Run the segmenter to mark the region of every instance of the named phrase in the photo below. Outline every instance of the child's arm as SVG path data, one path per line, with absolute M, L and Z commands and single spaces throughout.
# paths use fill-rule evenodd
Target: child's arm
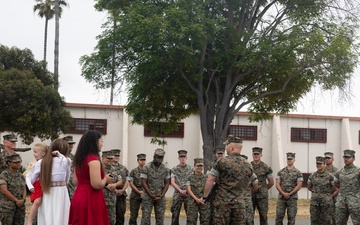
M 34 187 L 31 182 L 31 179 L 32 173 L 33 172 L 29 171 L 26 173 L 25 180 L 26 180 L 26 184 L 28 188 L 30 191 L 31 192 L 35 191 L 34 190 Z
M 42 159 L 41 159 L 39 160 L 38 160 L 34 166 L 33 172 L 31 176 L 31 183 L 33 183 L 38 180 L 40 175 L 40 171 Z

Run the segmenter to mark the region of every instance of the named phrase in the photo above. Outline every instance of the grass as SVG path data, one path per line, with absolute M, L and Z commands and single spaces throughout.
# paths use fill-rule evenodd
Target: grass
M 298 201 L 298 205 L 297 218 L 310 218 L 310 214 L 309 210 L 310 206 L 310 200 L 306 199 L 299 199 Z M 269 199 L 269 208 L 268 217 L 271 218 L 275 218 L 276 212 L 276 205 L 277 199 L 273 198 Z M 171 214 L 170 207 L 171 209 L 172 198 L 167 198 L 166 201 L 166 206 L 165 217 L 170 218 L 171 218 Z M 26 204 L 27 207 L 26 212 L 26 216 L 28 215 L 31 205 L 30 201 L 28 196 Z M 129 206 L 129 201 L 127 201 L 127 206 L 126 217 L 130 217 Z M 180 214 L 181 217 L 186 217 L 186 215 L 183 207 Z M 255 212 L 255 217 L 257 217 L 259 213 Z M 140 209 L 139 215 L 141 215 L 141 211 Z M 129 200 L 129 198 L 126 199 Z

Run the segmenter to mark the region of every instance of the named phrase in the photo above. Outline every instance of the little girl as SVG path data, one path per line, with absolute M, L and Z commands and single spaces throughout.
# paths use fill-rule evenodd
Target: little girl
M 28 216 L 27 225 L 32 225 L 32 223 L 37 213 L 38 209 L 41 204 L 42 200 L 42 190 L 40 184 L 40 180 L 35 181 L 32 185 L 31 181 L 31 177 L 33 169 L 33 168 L 27 169 L 29 170 L 26 174 L 26 183 L 31 193 L 30 196 L 30 200 L 33 204 L 32 205 Z M 48 146 L 43 143 L 39 143 L 34 145 L 33 150 L 34 156 L 36 161 L 37 161 L 43 158 L 46 154 L 48 150 Z M 36 163 L 32 163 L 32 167 L 34 164 Z

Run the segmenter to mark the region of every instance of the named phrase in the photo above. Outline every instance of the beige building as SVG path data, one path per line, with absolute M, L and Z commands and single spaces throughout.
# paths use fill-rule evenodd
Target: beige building
M 315 157 L 322 155 L 327 151 L 334 151 L 334 165 L 339 168 L 343 166 L 342 151 L 348 149 L 358 150 L 360 142 L 360 117 L 317 116 L 292 114 L 275 116 L 270 120 L 252 124 L 248 120 L 248 114 L 240 111 L 233 120 L 228 133 L 244 138 L 242 154 L 248 155 L 251 162 L 251 148 L 257 146 L 263 148 L 263 160 L 273 168 L 275 178 L 277 171 L 286 166 L 286 152 L 296 152 L 295 166 L 306 176 L 316 170 Z M 137 166 L 136 155 L 140 153 L 146 153 L 148 163 L 152 160 L 154 150 L 158 147 L 163 147 L 166 152 L 165 161 L 170 168 L 178 164 L 177 151 L 183 149 L 188 150 L 188 163 L 192 166 L 194 158 L 202 157 L 202 142 L 199 117 L 195 115 L 188 117 L 179 124 L 179 131 L 171 134 L 163 139 L 168 142 L 166 146 L 157 146 L 151 143 L 151 137 L 144 127 L 131 124 L 131 119 L 122 106 L 99 105 L 93 104 L 81 104 L 67 103 L 67 107 L 74 119 L 73 126 L 67 135 L 73 135 L 74 141 L 78 142 L 82 134 L 89 129 L 96 129 L 103 133 L 104 145 L 103 150 L 109 150 L 113 148 L 122 149 L 120 161 L 130 170 Z M 25 166 L 33 159 L 32 152 L 21 153 L 23 160 Z M 310 194 L 305 187 L 299 193 L 299 198 L 310 198 Z M 276 197 L 277 192 L 274 186 L 270 191 L 272 197 Z M 167 195 L 171 196 L 173 192 L 170 188 Z M 17 147 L 25 147 L 19 142 Z M 34 143 L 41 142 L 37 138 Z M 49 139 L 45 143 L 50 144 Z M 74 152 L 77 146 L 75 143 Z

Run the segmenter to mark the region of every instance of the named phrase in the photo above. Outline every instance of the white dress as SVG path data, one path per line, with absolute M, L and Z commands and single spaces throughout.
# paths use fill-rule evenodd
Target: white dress
M 38 210 L 38 225 L 67 225 L 69 217 L 70 202 L 67 188 L 66 184 L 69 182 L 70 176 L 70 170 L 71 160 L 59 153 L 58 157 L 53 157 L 52 173 L 51 178 L 53 185 L 50 189 L 50 193 L 43 193 L 42 202 Z M 40 166 L 42 161 L 40 158 L 36 163 L 34 167 L 34 171 L 31 177 L 32 182 L 36 181 L 39 177 L 40 173 Z

